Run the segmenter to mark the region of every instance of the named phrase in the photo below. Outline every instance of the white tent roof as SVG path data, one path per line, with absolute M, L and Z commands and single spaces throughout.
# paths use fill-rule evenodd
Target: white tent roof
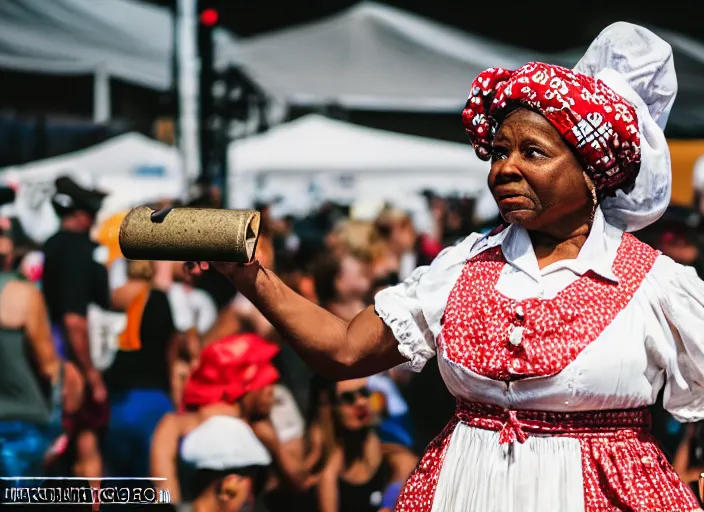
M 220 55 L 220 65 L 225 61 L 241 63 L 250 76 L 275 96 L 300 105 L 335 103 L 351 108 L 372 109 L 396 109 L 410 111 L 457 111 L 464 106 L 472 79 L 481 71 L 490 66 L 517 67 L 536 58 L 535 54 L 470 35 L 398 9 L 371 2 L 363 2 L 325 20 L 278 31 L 274 33 L 241 40 L 239 45 Z
M 136 133 L 127 133 L 87 149 L 58 157 L 34 162 L 24 165 L 0 169 L 0 182 L 16 187 L 17 193 L 14 208 L 27 234 L 40 243 L 58 229 L 58 223 L 50 204 L 55 178 L 64 175 L 69 175 L 84 186 L 98 188 L 109 194 L 103 203 L 101 214 L 106 215 L 128 208 L 166 198 L 185 198 L 187 187 L 180 153 L 174 148 L 155 141 Z
M 171 54 L 173 43 L 173 26 L 172 17 L 168 9 L 131 0 L 50 0 L 11 0 L 0 2 L 0 68 L 42 73 L 69 74 L 94 74 L 99 70 L 131 83 L 159 90 L 167 90 L 171 84 Z
M 475 194 L 485 185 L 489 164 L 478 159 L 470 145 L 448 142 L 368 128 L 312 114 L 274 128 L 266 133 L 233 143 L 229 149 L 230 207 L 251 207 L 255 200 L 280 196 L 290 199 L 314 193 L 317 188 L 321 198 L 351 200 L 357 197 L 384 197 L 397 196 L 427 188 L 446 193 Z
M 132 0 L 3 0 L 0 3 L 0 68 L 36 73 L 66 75 L 95 74 L 102 73 L 141 86 L 157 90 L 168 90 L 172 83 L 172 63 L 174 19 L 168 8 Z M 225 51 L 234 41 L 232 34 L 222 29 L 216 32 L 215 37 L 217 51 Z

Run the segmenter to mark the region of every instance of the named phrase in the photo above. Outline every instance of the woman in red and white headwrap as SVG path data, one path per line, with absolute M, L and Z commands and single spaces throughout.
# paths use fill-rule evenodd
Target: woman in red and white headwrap
M 216 265 L 260 308 L 317 370 L 340 379 L 375 373 L 405 361 L 419 371 L 435 354 L 447 387 L 457 398 L 457 412 L 445 430 L 433 441 L 399 497 L 396 511 L 556 512 L 601 511 L 667 512 L 700 510 L 695 496 L 677 477 L 649 433 L 648 409 L 664 386 L 664 406 L 681 421 L 704 420 L 704 284 L 691 269 L 678 264 L 628 235 L 658 219 L 670 201 L 671 167 L 663 129 L 677 90 L 671 47 L 652 33 L 632 24 L 618 23 L 604 30 L 574 70 L 533 62 L 516 70 L 490 69 L 476 77 L 462 119 L 479 157 L 492 161 L 488 181 L 506 225 L 485 236 L 475 234 L 441 253 L 431 265 L 418 268 L 406 282 L 377 294 L 374 307 L 347 323 L 334 318 L 289 291 L 272 273 L 257 266 Z

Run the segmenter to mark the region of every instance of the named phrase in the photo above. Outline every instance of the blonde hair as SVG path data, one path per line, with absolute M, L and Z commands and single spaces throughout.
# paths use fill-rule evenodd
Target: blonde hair
M 405 211 L 401 209 L 387 206 L 379 214 L 376 219 L 374 224 L 378 232 L 380 232 L 381 236 L 388 236 L 389 231 L 395 226 L 407 224 L 412 222 L 411 216 Z
M 330 241 L 334 250 L 348 253 L 354 257 L 365 263 L 370 263 L 376 259 L 379 249 L 379 245 L 382 241 L 372 222 L 357 220 L 345 220 L 336 225 L 331 234 Z
M 129 279 L 136 279 L 148 281 L 151 280 L 154 275 L 154 265 L 152 261 L 144 260 L 130 260 L 128 264 L 127 274 Z

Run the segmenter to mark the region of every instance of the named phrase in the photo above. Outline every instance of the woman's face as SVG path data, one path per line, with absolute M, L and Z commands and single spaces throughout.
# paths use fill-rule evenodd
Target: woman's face
M 274 385 L 269 385 L 251 392 L 246 395 L 251 399 L 250 408 L 252 416 L 260 418 L 269 416 L 274 405 L 275 401 Z
M 348 430 L 353 431 L 357 431 L 369 426 L 373 420 L 369 400 L 370 392 L 367 386 L 369 380 L 365 379 L 356 379 L 352 380 L 338 382 L 336 386 L 336 396 L 335 400 L 338 417 L 343 427 Z
M 247 503 L 252 489 L 252 482 L 250 478 L 234 474 L 230 474 L 223 478 L 218 492 L 219 512 L 239 512 L 243 510 L 243 506 Z
M 585 180 L 582 166 L 556 129 L 541 114 L 521 108 L 508 115 L 500 126 L 493 141 L 492 163 L 488 183 L 503 218 L 508 222 L 520 225 L 531 230 L 543 230 L 565 221 L 565 217 L 588 220 L 593 210 L 593 200 Z
M 413 250 L 415 245 L 417 236 L 411 218 L 406 218 L 395 223 L 392 228 L 389 240 L 392 247 L 400 254 Z
M 340 268 L 339 273 L 335 281 L 335 286 L 338 297 L 342 300 L 352 300 L 366 297 L 371 285 L 371 282 L 366 269 L 362 262 L 355 258 L 350 256 L 344 256 L 340 262 Z

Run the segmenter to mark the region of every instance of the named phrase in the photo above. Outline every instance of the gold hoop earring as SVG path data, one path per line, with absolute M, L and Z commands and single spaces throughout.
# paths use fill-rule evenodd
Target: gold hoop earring
M 597 195 L 596 188 L 593 182 L 586 172 L 583 171 L 583 176 L 588 189 L 592 197 L 593 206 L 590 217 L 590 225 L 593 221 L 598 204 L 598 199 Z
M 597 193 L 596 192 L 596 188 L 593 182 L 589 176 L 584 170 L 583 173 L 583 177 L 588 189 L 589 190 L 592 197 L 592 199 L 594 207 L 596 207 L 598 203 Z

